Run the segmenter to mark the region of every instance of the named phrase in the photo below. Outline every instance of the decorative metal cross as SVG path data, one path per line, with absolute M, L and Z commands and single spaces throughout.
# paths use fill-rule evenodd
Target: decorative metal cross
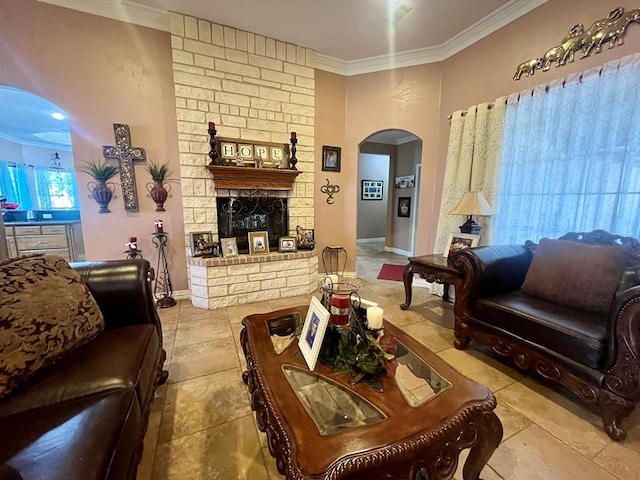
M 137 190 L 133 165 L 133 161 L 146 161 L 146 154 L 144 148 L 131 146 L 131 142 L 129 126 L 125 124 L 113 124 L 116 146 L 103 146 L 103 156 L 107 159 L 118 161 L 125 210 L 136 212 L 139 210 L 138 203 Z

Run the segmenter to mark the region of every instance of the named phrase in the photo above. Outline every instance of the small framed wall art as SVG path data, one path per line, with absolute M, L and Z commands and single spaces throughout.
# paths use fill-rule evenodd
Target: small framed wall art
M 295 237 L 286 237 L 284 236 L 279 238 L 279 252 L 297 252 L 297 241 Z
M 323 146 L 322 155 L 322 171 L 327 171 L 340 172 L 341 158 L 341 148 L 332 146 Z
M 415 176 L 413 175 L 408 175 L 404 176 L 400 176 L 396 177 L 395 176 L 394 183 L 395 188 L 403 189 L 406 188 L 414 188 L 415 186 Z
M 397 217 L 410 217 L 411 209 L 411 197 L 398 197 L 398 204 Z
M 384 182 L 381 180 L 362 180 L 361 185 L 362 190 L 361 193 L 361 200 L 383 200 L 383 186 Z
M 254 254 L 262 254 L 269 253 L 269 248 L 268 231 L 260 231 L 256 232 L 248 232 L 249 248 L 249 253 L 253 255 Z
M 220 241 L 220 251 L 225 258 L 238 256 L 238 251 L 237 242 L 235 237 L 231 238 L 222 238 Z

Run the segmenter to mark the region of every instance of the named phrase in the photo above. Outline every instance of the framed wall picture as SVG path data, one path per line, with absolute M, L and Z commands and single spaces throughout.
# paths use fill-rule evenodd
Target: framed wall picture
M 279 252 L 297 252 L 297 239 L 294 237 L 284 237 L 284 236 L 279 238 Z
M 317 362 L 320 350 L 329 320 L 330 314 L 316 297 L 312 297 L 311 301 L 298 343 L 300 349 L 310 370 L 314 370 Z
M 362 180 L 361 185 L 362 190 L 361 193 L 361 200 L 383 200 L 383 186 L 384 182 L 381 180 Z
M 237 242 L 235 237 L 231 238 L 222 238 L 220 241 L 220 251 L 225 258 L 238 256 L 238 251 Z
M 410 188 L 415 188 L 415 175 L 407 175 L 405 176 L 401 176 L 395 177 L 394 182 L 394 187 L 399 189 Z
M 189 234 L 190 238 L 191 255 L 194 257 L 206 255 L 211 255 L 214 244 L 212 240 L 213 236 L 212 232 L 192 232 Z
M 315 245 L 314 233 L 314 229 L 308 229 L 297 226 L 296 230 L 297 240 L 297 248 L 303 250 L 312 250 Z
M 260 231 L 256 232 L 248 232 L 249 248 L 249 253 L 253 255 L 254 254 L 262 254 L 269 253 L 269 248 L 268 231 Z
M 454 233 L 450 234 L 446 249 L 443 255 L 447 257 L 451 257 L 458 251 L 463 249 L 475 247 L 479 244 L 480 235 L 472 234 Z
M 398 204 L 397 217 L 410 217 L 411 209 L 411 197 L 398 197 Z
M 322 153 L 322 171 L 327 171 L 340 172 L 341 156 L 341 148 L 332 146 L 323 146 Z

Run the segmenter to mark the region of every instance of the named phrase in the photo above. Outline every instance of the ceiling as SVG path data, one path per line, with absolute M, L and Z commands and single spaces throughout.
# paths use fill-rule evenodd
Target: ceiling
M 40 0 L 40 1 L 162 30 L 169 30 L 169 10 L 306 47 L 316 52 L 316 68 L 349 75 L 438 61 L 445 59 L 547 1 L 542 0 L 236 0 Z M 47 101 L 29 93 L 0 86 L 0 137 L 21 143 L 70 150 L 69 122 L 52 119 L 51 113 L 60 109 Z M 382 132 L 375 141 L 397 144 L 407 142 L 406 132 Z
M 0 138 L 23 145 L 37 146 L 61 150 L 71 150 L 71 142 L 69 121 L 65 112 L 54 104 L 41 97 L 26 91 L 5 86 L 0 86 Z M 63 115 L 62 120 L 52 117 L 53 113 Z
M 225 0 L 213 2 L 209 0 L 133 0 L 131 2 L 170 11 L 175 11 L 307 47 L 326 55 L 347 61 L 440 45 L 508 3 L 513 3 L 508 0 L 276 0 Z

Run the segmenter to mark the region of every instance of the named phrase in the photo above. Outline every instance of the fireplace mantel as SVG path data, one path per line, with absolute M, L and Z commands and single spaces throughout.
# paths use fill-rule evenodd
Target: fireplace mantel
M 297 176 L 302 172 L 297 170 L 285 169 L 262 168 L 209 165 L 206 167 L 212 173 L 216 188 L 231 189 L 251 189 L 274 190 L 293 190 L 293 185 Z

